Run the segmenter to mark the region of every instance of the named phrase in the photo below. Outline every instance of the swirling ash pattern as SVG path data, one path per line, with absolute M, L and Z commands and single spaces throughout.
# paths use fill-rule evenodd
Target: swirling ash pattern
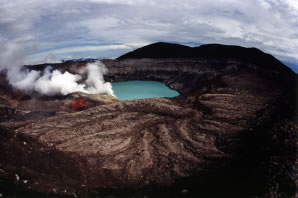
M 183 104 L 171 99 L 147 99 L 110 104 L 100 106 L 80 112 L 63 115 L 34 122 L 16 130 L 18 133 L 27 134 L 50 146 L 54 145 L 60 151 L 68 153 L 75 153 L 87 159 L 86 169 L 93 169 L 90 175 L 84 175 L 88 182 L 94 183 L 97 187 L 140 187 L 146 184 L 172 184 L 177 178 L 194 175 L 207 167 L 211 169 L 213 161 L 218 167 L 218 161 L 231 158 L 229 154 L 222 151 L 216 146 L 216 138 L 225 134 L 232 135 L 245 129 L 247 119 L 251 117 L 267 102 L 267 98 L 257 98 L 252 95 L 237 93 L 233 93 L 232 90 L 217 89 L 212 93 L 201 95 L 199 100 L 201 104 L 212 109 L 212 117 L 205 114 L 189 105 Z M 238 120 L 237 124 L 232 122 Z M 87 170 L 82 174 L 87 174 Z M 100 182 L 105 180 L 110 182 Z
M 267 167 L 279 163 L 287 163 L 286 159 L 291 158 L 291 134 L 296 134 L 287 129 L 281 130 L 276 124 L 284 122 L 278 120 L 266 122 L 291 108 L 288 102 L 277 103 L 288 92 L 280 83 L 279 72 L 267 74 L 266 70 L 253 65 L 235 61 L 218 61 L 184 60 L 162 60 L 106 61 L 110 71 L 109 78 L 120 81 L 134 79 L 152 79 L 159 80 L 180 91 L 186 90 L 181 96 L 173 99 L 159 98 L 117 102 L 97 106 L 82 111 L 70 113 L 58 113 L 53 117 L 37 120 L 3 122 L 0 126 L 10 130 L 6 133 L 0 133 L 0 149 L 5 152 L 0 152 L 0 175 L 17 172 L 19 177 L 31 181 L 21 185 L 36 191 L 72 195 L 72 193 L 89 192 L 95 189 L 114 188 L 139 188 L 150 185 L 167 185 L 174 184 L 181 179 L 195 177 L 203 179 L 210 175 L 212 181 L 209 187 L 214 190 L 218 176 L 220 181 L 217 187 L 224 185 L 223 189 L 230 186 L 231 191 L 240 186 L 248 192 L 253 188 L 260 189 L 258 181 L 268 189 L 271 184 L 261 180 L 277 176 L 259 174 L 267 171 Z M 230 172 L 225 170 L 232 171 L 236 179 L 229 183 Z M 273 145 L 275 136 L 282 136 Z M 281 175 L 288 175 L 287 169 L 281 169 L 285 171 Z M 13 155 L 23 156 L 18 158 L 9 158 Z M 231 168 L 225 169 L 231 163 L 235 165 Z M 264 168 L 255 171 L 256 166 Z M 251 175 L 258 175 L 249 181 Z M 253 160 L 260 164 L 252 165 Z M 272 148 L 279 148 L 276 150 L 268 151 Z M 245 189 L 247 182 L 250 187 Z M 274 153 L 274 157 L 268 156 Z M 276 191 L 288 191 L 283 189 Z

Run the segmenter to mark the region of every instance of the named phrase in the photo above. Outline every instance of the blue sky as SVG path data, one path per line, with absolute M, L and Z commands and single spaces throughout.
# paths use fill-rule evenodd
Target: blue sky
M 23 61 L 27 64 L 41 63 L 47 61 L 56 62 L 61 59 L 66 59 L 86 57 L 99 58 L 106 57 L 115 58 L 124 53 L 151 43 L 161 41 L 191 45 L 215 43 L 256 47 L 271 54 L 290 65 L 292 69 L 298 72 L 298 0 L 251 0 L 247 1 L 239 0 L 162 0 L 35 0 L 0 0 L 0 53 L 0 58 L 5 58 L 5 51 L 11 48 L 2 46 L 12 46 L 6 43 L 13 43 L 14 48 L 19 47 L 18 56 L 23 56 Z

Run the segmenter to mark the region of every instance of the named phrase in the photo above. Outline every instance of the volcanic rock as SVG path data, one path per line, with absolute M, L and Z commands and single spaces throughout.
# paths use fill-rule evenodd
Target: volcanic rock
M 218 45 L 205 48 L 203 55 L 197 55 L 191 48 L 160 43 L 152 46 L 155 52 L 168 51 L 156 57 L 150 46 L 140 49 L 142 53 L 133 52 L 123 56 L 118 60 L 103 60 L 110 73 L 104 77 L 109 81 L 144 80 L 155 80 L 163 82 L 180 92 L 180 96 L 172 99 L 160 98 L 125 101 L 119 101 L 108 96 L 95 96 L 78 93 L 57 99 L 45 98 L 16 99 L 11 96 L 1 96 L 3 106 L 9 109 L 2 114 L 12 118 L 0 122 L 0 180 L 1 194 L 20 196 L 25 194 L 29 196 L 64 195 L 72 196 L 117 197 L 178 197 L 182 196 L 197 197 L 295 197 L 295 171 L 297 118 L 296 103 L 296 74 L 271 56 L 259 51 L 232 46 L 233 50 L 238 49 L 236 54 L 217 56 Z M 39 112 L 55 112 L 39 117 L 33 114 L 27 119 L 17 119 L 16 111 L 26 111 L 31 112 L 27 100 L 34 100 Z M 52 104 L 43 109 L 36 101 Z M 230 50 L 230 46 L 219 46 L 220 50 Z M 80 104 L 82 108 L 74 108 L 66 105 Z M 68 70 L 63 63 L 55 67 Z M 70 66 L 73 73 L 79 70 L 74 66 Z M 187 56 L 190 52 L 196 55 Z M 14 179 L 17 173 L 19 180 Z M 180 50 L 188 52 L 180 54 Z M 84 65 L 76 63 L 80 68 Z

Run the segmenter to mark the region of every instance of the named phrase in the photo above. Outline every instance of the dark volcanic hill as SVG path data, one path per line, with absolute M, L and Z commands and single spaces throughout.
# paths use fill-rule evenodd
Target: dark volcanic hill
M 256 49 L 249 49 L 235 46 L 207 45 L 195 48 L 163 43 L 157 43 L 138 49 L 115 60 L 103 60 L 110 73 L 104 77 L 110 81 L 143 80 L 155 80 L 163 82 L 182 94 L 178 97 L 170 99 L 164 98 L 124 101 L 119 101 L 107 96 L 98 96 L 75 93 L 69 96 L 49 98 L 28 96 L 12 92 L 2 79 L 1 94 L 0 98 L 2 115 L 7 117 L 0 122 L 0 193 L 5 196 L 25 197 L 39 196 L 120 197 L 295 197 L 295 175 L 297 116 L 296 74 L 271 56 Z M 84 66 L 84 62 L 67 62 L 55 65 L 58 70 L 75 73 Z M 82 99 L 84 105 L 78 112 L 71 104 L 79 104 Z M 30 69 L 43 70 L 46 65 L 38 65 Z
M 154 43 L 137 49 L 133 51 L 123 55 L 118 58 L 118 60 L 129 59 L 154 58 L 152 59 L 177 58 L 205 58 L 228 59 L 236 59 L 256 64 L 263 65 L 263 67 L 269 66 L 271 68 L 281 68 L 289 70 L 288 68 L 283 66 L 283 64 L 270 54 L 267 54 L 256 48 L 247 48 L 239 46 L 230 45 L 212 44 L 202 45 L 198 47 L 191 47 L 175 44 L 159 42 L 160 43 Z

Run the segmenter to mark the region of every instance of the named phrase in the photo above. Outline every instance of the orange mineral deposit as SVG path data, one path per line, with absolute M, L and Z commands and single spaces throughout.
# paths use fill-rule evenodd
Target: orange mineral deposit
M 73 99 L 71 103 L 72 109 L 74 111 L 82 110 L 83 109 L 87 107 L 88 107 L 88 101 L 87 103 L 86 99 L 80 98 L 78 99 Z

